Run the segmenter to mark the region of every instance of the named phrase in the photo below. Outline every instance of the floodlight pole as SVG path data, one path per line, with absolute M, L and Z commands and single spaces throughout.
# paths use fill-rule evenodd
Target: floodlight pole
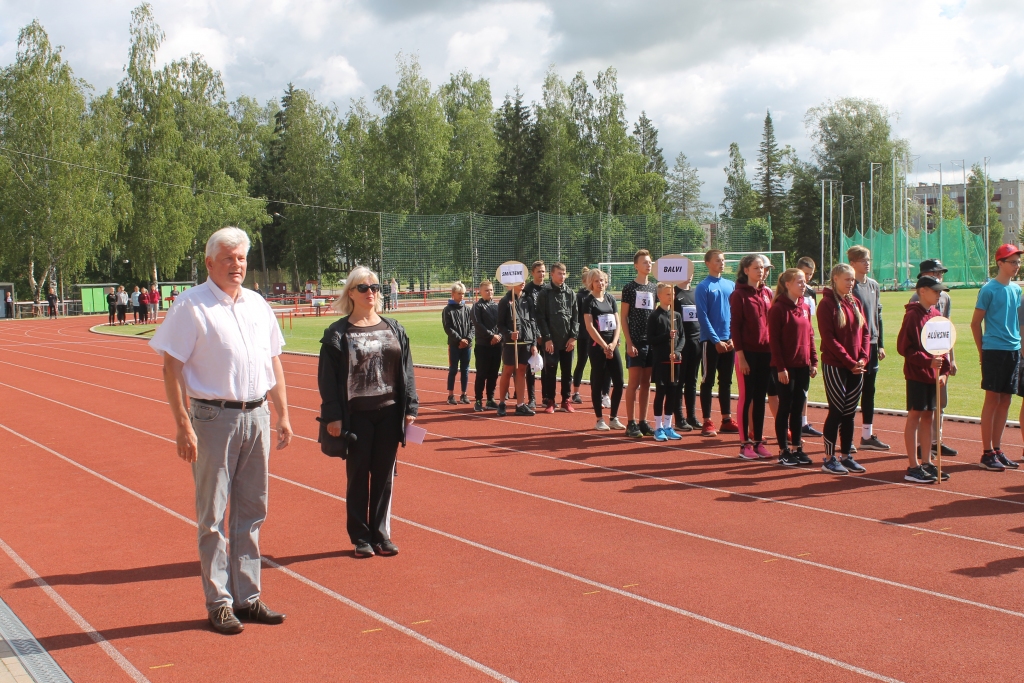
M 890 156 L 891 170 L 891 213 L 893 241 L 894 250 L 893 253 L 893 271 L 894 287 L 898 286 L 898 240 L 896 226 L 896 213 L 895 190 L 896 181 L 895 170 L 895 165 L 896 159 L 894 151 Z
M 874 200 L 873 186 L 875 167 L 877 166 L 880 170 L 882 166 L 882 163 L 870 162 L 869 172 L 869 220 L 868 218 L 870 237 L 870 248 L 873 253 L 873 240 L 874 232 L 873 223 L 874 205 L 873 198 Z
M 819 268 L 819 275 L 820 285 L 824 286 L 824 274 L 825 270 L 824 255 L 824 236 L 825 232 L 824 201 L 824 194 L 825 180 L 821 180 L 821 211 L 820 215 L 821 223 L 821 229 L 820 233 L 821 239 L 821 246 Z
M 990 157 L 984 157 L 983 162 L 984 192 L 985 238 L 986 258 L 985 271 L 987 280 L 990 270 L 990 247 L 989 214 L 990 200 L 988 192 L 987 175 L 987 163 Z

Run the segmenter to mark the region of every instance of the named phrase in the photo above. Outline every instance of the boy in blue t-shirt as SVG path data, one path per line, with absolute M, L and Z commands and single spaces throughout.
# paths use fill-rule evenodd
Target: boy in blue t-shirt
M 1001 451 L 1001 439 L 1013 394 L 1024 395 L 1019 381 L 1021 340 L 1018 318 L 1022 289 L 1012 281 L 1020 267 L 1022 250 L 1011 244 L 1004 244 L 996 251 L 995 258 L 998 269 L 996 277 L 985 284 L 980 290 L 971 324 L 971 328 L 981 361 L 982 377 L 981 387 L 985 392 L 981 421 L 983 451 L 980 466 L 991 471 L 1003 471 L 1007 468 L 1015 469 L 1020 466 Z
M 729 298 L 735 288 L 734 282 L 722 277 L 725 265 L 724 251 L 713 249 L 706 252 L 704 259 L 709 275 L 697 285 L 694 295 L 701 340 L 703 374 L 700 387 L 700 398 L 703 421 L 702 437 L 715 436 L 719 430 L 724 433 L 739 433 L 739 427 L 731 417 L 731 387 L 735 357 L 735 351 L 730 331 L 731 313 Z M 716 374 L 718 379 L 719 404 L 723 421 L 718 431 L 711 419 L 712 401 Z

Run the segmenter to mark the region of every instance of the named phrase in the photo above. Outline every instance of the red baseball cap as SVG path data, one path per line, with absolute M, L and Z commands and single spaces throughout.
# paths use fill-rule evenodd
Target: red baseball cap
M 1020 248 L 1013 244 L 1002 244 L 997 250 L 995 256 L 995 260 L 998 261 L 1004 260 L 1014 255 L 1020 254 L 1024 253 Z

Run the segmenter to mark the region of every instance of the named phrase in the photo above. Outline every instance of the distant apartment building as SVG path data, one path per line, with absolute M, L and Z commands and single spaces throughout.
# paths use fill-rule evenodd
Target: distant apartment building
M 990 189 L 993 193 L 993 203 L 1004 227 L 1003 242 L 1019 243 L 1022 225 L 1020 204 L 1022 192 L 1024 192 L 1024 180 L 1009 180 L 1004 178 L 991 181 Z M 921 183 L 916 187 L 911 188 L 914 201 L 927 206 L 929 227 L 933 229 L 932 214 L 938 205 L 939 187 L 937 183 L 929 184 Z M 942 188 L 943 192 L 959 206 L 962 214 L 964 202 L 964 185 L 960 183 L 945 183 Z M 919 220 L 912 218 L 911 223 L 920 230 Z

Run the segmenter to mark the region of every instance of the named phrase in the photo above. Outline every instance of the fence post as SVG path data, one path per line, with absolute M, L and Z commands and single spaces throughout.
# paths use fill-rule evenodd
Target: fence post
M 380 246 L 380 276 L 382 280 L 387 278 L 384 272 L 384 249 L 382 229 L 382 212 L 378 212 L 379 248 Z
M 537 214 L 537 220 L 538 242 L 538 253 L 537 260 L 543 260 L 542 252 L 541 233 L 541 229 L 540 212 L 538 209 Z

